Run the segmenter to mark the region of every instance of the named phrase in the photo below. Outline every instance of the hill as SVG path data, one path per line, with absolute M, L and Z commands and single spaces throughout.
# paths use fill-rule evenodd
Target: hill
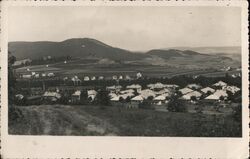
M 97 40 L 88 38 L 78 38 L 74 39 L 70 39 L 60 42 L 49 42 L 45 41 L 37 42 L 10 42 L 8 47 L 10 52 L 19 59 L 23 59 L 28 57 L 32 59 L 36 59 L 45 56 L 65 56 L 69 55 L 75 57 L 79 57 L 84 58 L 88 57 L 99 58 L 105 58 L 113 60 L 125 60 L 123 59 L 131 60 L 135 60 L 147 57 L 147 55 L 143 54 L 133 53 L 129 51 L 122 49 L 113 47 L 103 43 Z

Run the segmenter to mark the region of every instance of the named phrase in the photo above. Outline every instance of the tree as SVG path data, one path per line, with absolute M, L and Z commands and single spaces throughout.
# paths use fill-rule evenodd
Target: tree
M 106 88 L 103 88 L 99 90 L 97 96 L 96 97 L 96 101 L 98 105 L 103 106 L 110 106 L 110 99 L 108 93 L 109 92 L 104 89 Z
M 191 96 L 190 100 L 191 98 L 191 101 L 197 101 L 197 100 L 196 96 Z
M 145 100 L 143 100 L 143 102 L 139 104 L 139 108 L 146 109 L 154 109 L 152 105 L 152 101 L 151 101 L 147 99 Z
M 185 103 L 181 100 L 174 96 L 173 96 L 169 102 L 168 105 L 167 109 L 169 110 L 167 111 L 174 112 L 187 112 L 187 107 Z
M 224 99 L 224 96 L 220 96 L 219 99 L 220 101 L 224 101 L 225 97 Z
M 80 99 L 80 104 L 87 104 L 89 100 L 88 99 L 88 95 L 86 90 L 82 90 L 81 92 Z M 91 100 L 89 101 L 92 101 L 92 97 Z

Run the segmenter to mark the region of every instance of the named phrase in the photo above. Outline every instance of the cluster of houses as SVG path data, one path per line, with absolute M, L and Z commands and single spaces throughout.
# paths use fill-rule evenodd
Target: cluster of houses
M 55 74 L 53 72 L 47 73 L 43 73 L 31 72 L 28 74 L 23 74 L 20 76 L 24 79 L 28 79 L 37 78 L 37 79 L 43 77 L 55 77 Z
M 163 105 L 167 104 L 172 97 L 179 95 L 179 98 L 183 100 L 187 100 L 191 102 L 195 102 L 203 97 L 203 99 L 208 100 L 219 101 L 223 99 L 227 99 L 229 90 L 233 95 L 241 89 L 235 86 L 231 86 L 226 83 L 222 81 L 219 81 L 211 86 L 203 88 L 197 84 L 190 84 L 185 87 L 180 89 L 178 85 L 172 85 L 159 83 L 151 84 L 147 85 L 147 89 L 142 89 L 141 85 L 137 84 L 129 85 L 124 89 L 119 85 L 107 87 L 109 94 L 111 102 L 115 105 L 123 101 L 129 101 L 132 107 L 138 107 L 138 104 L 143 102 L 143 101 L 148 99 L 152 100 L 152 103 L 156 105 Z

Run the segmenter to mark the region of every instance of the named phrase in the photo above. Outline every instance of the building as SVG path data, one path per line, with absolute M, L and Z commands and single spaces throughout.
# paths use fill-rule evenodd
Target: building
M 162 104 L 166 103 L 166 97 L 163 93 L 163 95 L 156 96 L 153 100 L 154 104 L 158 105 L 162 105 Z
M 22 75 L 22 78 L 27 79 L 31 79 L 32 75 L 28 74 L 24 75 L 26 74 Z
M 115 75 L 113 75 L 112 78 L 113 80 L 117 80 L 119 78 Z
M 133 84 L 126 87 L 128 89 L 132 89 L 138 92 L 140 92 L 142 88 L 141 85 L 137 84 Z
M 147 87 L 152 90 L 159 90 L 167 87 L 165 86 L 167 85 L 157 82 L 159 83 L 152 84 L 148 84 Z
M 181 94 L 184 95 L 193 91 L 192 89 L 186 87 L 184 88 L 179 90 L 179 92 L 183 93 Z
M 32 60 L 30 59 L 25 59 L 23 60 L 19 60 L 14 62 L 13 66 L 19 66 L 28 64 L 32 62 Z
M 125 80 L 131 80 L 131 77 L 129 75 L 125 75 Z
M 103 76 L 99 76 L 98 79 L 99 80 L 104 80 L 104 77 Z
M 120 90 L 120 94 L 132 93 L 136 92 L 132 89 L 129 89 L 121 91 Z
M 142 78 L 142 73 L 138 72 L 136 75 L 137 80 L 138 79 Z
M 92 101 L 96 98 L 97 92 L 98 91 L 93 90 L 89 90 L 87 91 L 88 97 L 89 100 L 91 97 L 91 101 Z
M 192 89 L 196 89 L 196 90 L 201 88 L 201 86 L 197 84 L 189 84 L 185 87 Z
M 225 100 L 228 96 L 229 95 L 225 92 L 227 91 L 222 90 L 218 90 L 204 99 L 209 100 L 220 100 L 220 99 L 222 96 Z
M 56 75 L 53 73 L 48 73 L 48 75 L 46 76 L 50 77 L 54 77 Z
M 123 80 L 123 76 L 121 74 L 119 77 L 119 80 Z
M 72 103 L 75 103 L 80 101 L 81 99 L 81 92 L 82 91 L 78 90 L 76 91 L 72 94 L 71 99 Z
M 148 99 L 149 97 L 153 97 L 153 99 L 156 95 L 155 92 L 149 89 L 145 89 L 143 90 L 140 92 L 139 92 L 141 97 L 144 99 Z
M 72 77 L 71 81 L 72 81 L 74 85 L 80 85 L 82 81 L 76 76 Z
M 199 99 L 200 98 L 202 94 L 200 92 L 196 91 L 191 91 L 193 92 L 190 92 L 182 96 L 182 99 L 189 100 L 191 100 L 192 97 L 196 97 L 194 98 Z
M 44 99 L 47 100 L 54 102 L 61 98 L 61 95 L 60 94 L 56 92 L 52 92 L 46 91 L 43 96 Z
M 227 83 L 223 82 L 224 81 L 220 81 L 214 84 L 213 85 L 213 86 L 222 87 L 223 88 L 227 86 Z
M 87 76 L 85 76 L 84 79 L 84 81 L 90 81 L 90 78 Z
M 201 89 L 200 91 L 206 94 L 209 92 L 214 93 L 215 91 L 215 89 L 208 87 Z
M 96 80 L 96 77 L 94 76 L 92 77 L 91 78 L 92 81 Z
M 239 88 L 235 86 L 229 86 L 225 87 L 225 90 L 232 92 L 234 94 L 239 91 L 240 91 L 240 88 Z
M 112 92 L 112 93 L 116 93 L 119 92 L 122 88 L 122 86 L 118 85 L 112 85 L 114 86 L 110 86 L 106 87 L 106 90 Z

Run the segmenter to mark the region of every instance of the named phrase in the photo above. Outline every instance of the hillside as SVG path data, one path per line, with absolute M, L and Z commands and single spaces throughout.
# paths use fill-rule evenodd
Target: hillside
M 19 60 L 27 58 L 33 59 L 37 59 L 46 56 L 52 56 L 56 57 L 65 56 L 69 55 L 75 58 L 84 59 L 95 59 L 96 62 L 92 63 L 93 67 L 98 67 L 98 65 L 109 65 L 117 63 L 121 66 L 123 64 L 141 66 L 155 66 L 178 67 L 178 68 L 183 67 L 192 69 L 203 68 L 221 68 L 225 66 L 238 67 L 240 66 L 240 55 L 235 58 L 232 56 L 227 56 L 227 54 L 217 53 L 214 52 L 210 54 L 209 52 L 203 53 L 194 50 L 181 48 L 179 49 L 154 49 L 143 53 L 133 52 L 126 50 L 118 48 L 113 47 L 102 42 L 94 39 L 86 38 L 77 38 L 73 39 L 69 39 L 61 42 L 50 42 L 46 41 L 36 42 L 9 42 L 9 51 Z M 79 61 L 77 63 L 82 70 L 81 65 L 86 63 Z M 71 68 L 73 69 L 73 63 L 71 63 Z M 118 67 L 117 65 L 114 67 Z
M 125 60 L 123 59 L 131 60 L 135 60 L 147 57 L 147 55 L 143 54 L 132 53 L 132 52 L 125 50 L 113 47 L 96 40 L 88 38 L 79 38 L 75 39 L 70 39 L 60 42 L 48 42 L 44 41 L 38 42 L 10 42 L 9 45 L 9 50 L 13 55 L 17 57 L 17 59 L 23 59 L 28 57 L 32 59 L 36 59 L 40 57 L 47 56 L 65 56 L 69 55 L 75 57 L 80 57 L 84 58 L 88 57 L 101 58 L 107 58 L 113 60 Z

